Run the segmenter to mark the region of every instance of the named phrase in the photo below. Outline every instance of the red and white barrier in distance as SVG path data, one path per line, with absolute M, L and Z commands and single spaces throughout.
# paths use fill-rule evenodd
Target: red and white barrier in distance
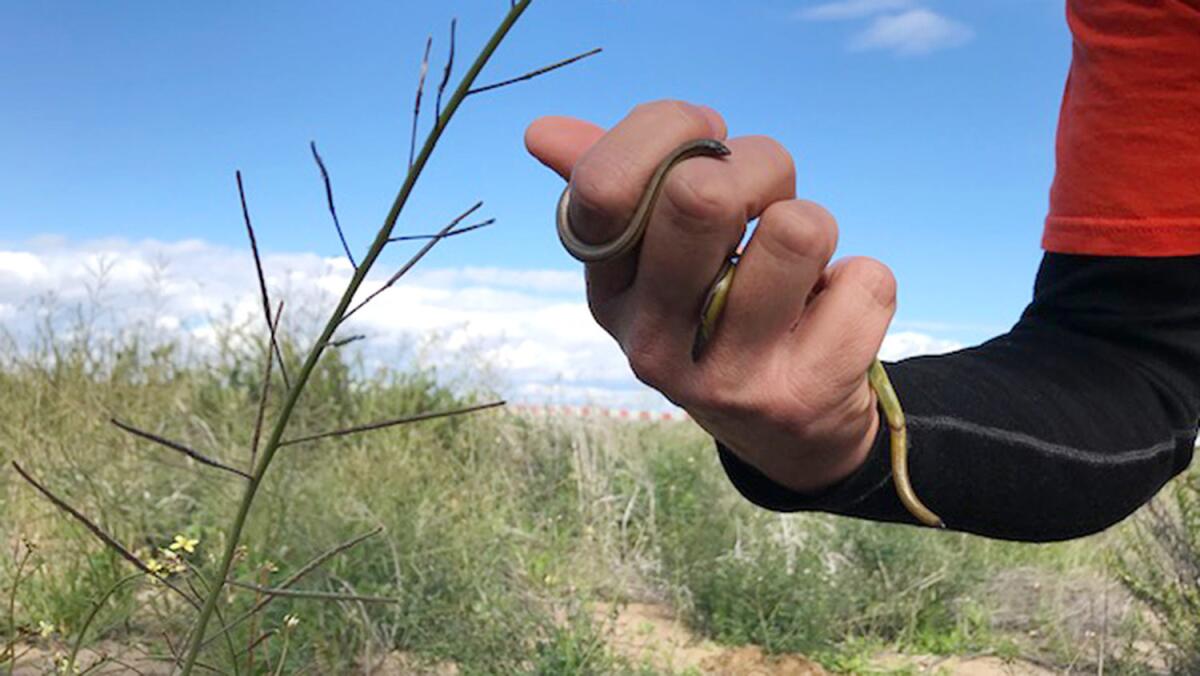
M 658 421 L 667 422 L 688 420 L 689 416 L 683 411 L 653 411 L 622 408 L 611 408 L 591 406 L 555 405 L 542 405 L 522 403 L 510 403 L 504 409 L 517 414 L 536 416 L 573 417 L 653 422 Z

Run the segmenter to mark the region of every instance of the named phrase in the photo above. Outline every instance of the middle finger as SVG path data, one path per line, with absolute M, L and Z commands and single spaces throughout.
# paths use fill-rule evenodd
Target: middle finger
M 652 321 L 655 338 L 667 345 L 671 354 L 689 359 L 704 297 L 724 263 L 744 235 L 747 223 L 773 203 L 795 197 L 795 171 L 790 155 L 778 143 L 766 137 L 754 136 L 733 139 L 726 142 L 732 153 L 721 160 L 697 159 L 680 163 L 668 177 L 646 233 L 640 253 L 636 276 L 627 298 L 622 299 L 620 315 L 626 315 L 618 325 Z M 636 326 L 638 334 L 647 327 Z

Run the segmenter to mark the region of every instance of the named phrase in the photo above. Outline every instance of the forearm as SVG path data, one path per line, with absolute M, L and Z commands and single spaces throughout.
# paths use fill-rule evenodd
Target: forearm
M 1012 332 L 974 348 L 949 355 L 911 359 L 887 367 L 909 418 L 911 475 L 916 492 L 951 528 L 1000 538 L 1043 541 L 1075 537 L 1100 530 L 1131 513 L 1190 462 L 1200 411 L 1200 256 L 1145 259 L 1046 255 L 1032 303 Z M 816 510 L 880 520 L 914 523 L 893 489 L 884 429 L 864 465 L 850 477 L 817 494 L 804 495 L 781 488 L 722 448 L 722 459 L 734 484 L 751 500 L 767 508 L 784 511 Z

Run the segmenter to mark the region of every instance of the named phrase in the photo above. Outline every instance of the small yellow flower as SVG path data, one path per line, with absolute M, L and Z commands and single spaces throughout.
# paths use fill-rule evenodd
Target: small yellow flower
M 158 559 L 152 558 L 146 562 L 146 568 L 153 574 L 159 576 L 164 576 L 167 572 L 163 564 Z
M 57 629 L 53 623 L 43 620 L 39 620 L 38 625 L 38 633 L 41 638 L 49 638 Z
M 169 550 L 176 551 L 182 550 L 186 553 L 190 554 L 195 552 L 195 548 L 199 543 L 198 539 L 189 538 L 181 534 L 177 534 L 174 538 L 173 542 L 169 545 Z
M 298 625 L 300 621 L 298 617 L 291 614 L 287 614 L 283 619 L 285 629 L 289 630 L 293 629 Z

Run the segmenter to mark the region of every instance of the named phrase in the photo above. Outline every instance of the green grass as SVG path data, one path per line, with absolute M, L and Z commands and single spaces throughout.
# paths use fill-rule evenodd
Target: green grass
M 343 672 L 397 650 L 429 663 L 452 660 L 464 673 L 652 673 L 647 666 L 627 663 L 608 646 L 605 624 L 589 614 L 594 601 L 648 600 L 672 604 L 698 633 L 725 644 L 757 643 L 769 652 L 804 652 L 837 669 L 865 671 L 874 652 L 1029 655 L 1060 665 L 1092 663 L 1097 657 L 1069 628 L 1078 608 L 1050 593 L 1079 578 L 1103 576 L 1108 548 L 1133 533 L 1131 529 L 1075 543 L 1036 547 L 816 515 L 775 515 L 750 507 L 725 482 L 709 438 L 691 424 L 537 420 L 489 412 L 284 448 L 250 519 L 235 577 L 269 585 L 333 545 L 382 525 L 385 533 L 336 558 L 297 587 L 310 590 L 395 597 L 396 605 L 277 599 L 260 618 L 233 631 L 233 653 L 293 615 L 300 619 L 288 638 L 287 669 Z M 19 349 L 11 342 L 0 355 L 0 460 L 15 460 L 128 546 L 148 557 L 182 533 L 201 541 L 189 560 L 202 572 L 212 570 L 224 544 L 221 532 L 239 496 L 238 480 L 124 434 L 106 422 L 111 415 L 190 445 L 229 464 L 245 467 L 261 377 L 260 355 L 232 330 L 217 352 L 199 357 L 164 339 L 135 331 L 113 339 L 50 332 Z M 16 596 L 15 619 L 22 643 L 66 645 L 100 594 L 132 569 L 8 470 L 0 474 L 0 542 L 20 553 L 22 537 L 37 544 Z M 446 386 L 432 370 L 372 371 L 332 353 L 319 367 L 295 417 L 294 435 L 486 400 L 495 395 L 478 386 Z M 192 610 L 150 581 L 118 590 L 99 614 L 87 642 L 152 643 L 164 654 L 163 632 L 180 645 Z M 1150 634 L 1146 625 L 1133 621 L 1110 627 L 1112 651 Z M 275 635 L 257 649 L 253 671 L 264 673 L 280 659 L 283 641 Z M 1031 598 L 1017 606 L 995 582 L 1018 572 Z M 227 620 L 255 602 L 254 592 L 230 591 L 220 609 Z M 202 655 L 207 663 L 228 665 L 231 649 L 218 641 Z M 16 556 L 0 559 L 0 588 L 10 589 Z M 56 625 L 49 639 L 34 636 L 41 621 Z M 7 591 L 0 631 L 8 634 Z

